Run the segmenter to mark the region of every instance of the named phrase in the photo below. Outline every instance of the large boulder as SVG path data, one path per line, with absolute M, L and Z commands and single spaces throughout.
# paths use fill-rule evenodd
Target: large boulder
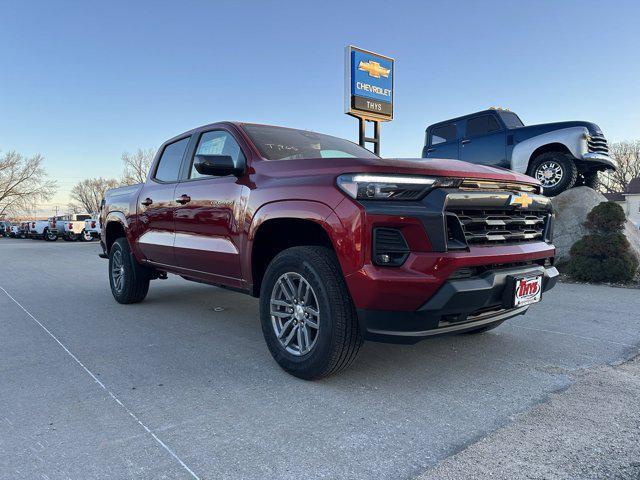
M 554 243 L 556 247 L 556 261 L 565 262 L 569 260 L 571 246 L 589 232 L 584 225 L 588 213 L 597 205 L 608 200 L 602 194 L 588 187 L 577 187 L 568 190 L 553 198 L 552 202 L 556 216 L 554 231 Z M 640 259 L 640 232 L 631 222 L 627 220 L 624 232 L 637 258 Z

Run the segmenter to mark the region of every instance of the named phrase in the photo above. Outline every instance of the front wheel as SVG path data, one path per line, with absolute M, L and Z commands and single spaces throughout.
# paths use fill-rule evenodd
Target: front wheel
M 528 174 L 538 180 L 543 185 L 545 196 L 555 196 L 575 185 L 578 173 L 576 165 L 571 156 L 560 152 L 547 152 L 536 157 L 531 163 Z
M 331 250 L 323 247 L 291 247 L 278 254 L 269 265 L 262 281 L 260 300 L 260 314 L 264 338 L 273 357 L 284 370 L 297 377 L 309 380 L 328 376 L 346 368 L 354 361 L 363 342 L 358 323 L 356 312 L 335 255 Z
M 116 240 L 111 247 L 109 254 L 109 280 L 112 293 L 116 301 L 122 304 L 140 303 L 145 298 L 148 292 L 150 280 L 150 276 L 146 268 L 140 265 L 133 256 L 126 238 L 122 237 Z

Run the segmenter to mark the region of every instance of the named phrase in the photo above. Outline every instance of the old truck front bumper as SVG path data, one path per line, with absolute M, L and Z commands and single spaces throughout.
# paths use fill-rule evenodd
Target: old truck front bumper
M 582 155 L 582 160 L 591 164 L 599 164 L 605 166 L 609 169 L 617 169 L 617 163 L 612 158 L 607 155 L 599 153 L 591 152 L 590 153 L 586 153 Z

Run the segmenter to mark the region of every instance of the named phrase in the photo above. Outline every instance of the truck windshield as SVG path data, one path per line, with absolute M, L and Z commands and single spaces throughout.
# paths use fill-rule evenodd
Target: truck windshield
M 282 160 L 312 158 L 340 158 L 344 157 L 373 158 L 378 158 L 375 154 L 351 142 L 340 138 L 308 131 L 272 126 L 249 124 L 243 124 L 242 127 L 263 157 L 269 160 Z
M 510 128 L 515 128 L 525 126 L 521 120 L 515 113 L 511 112 L 503 111 L 499 111 L 498 113 L 505 124 L 507 128 L 512 129 Z

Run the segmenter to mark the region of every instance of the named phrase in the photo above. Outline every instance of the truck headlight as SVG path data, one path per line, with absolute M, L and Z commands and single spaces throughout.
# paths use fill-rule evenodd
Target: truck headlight
M 374 174 L 345 174 L 337 177 L 337 185 L 341 190 L 352 198 L 359 200 L 403 200 L 407 201 L 419 199 L 431 189 L 437 186 L 455 186 L 456 179 L 413 176 Z

